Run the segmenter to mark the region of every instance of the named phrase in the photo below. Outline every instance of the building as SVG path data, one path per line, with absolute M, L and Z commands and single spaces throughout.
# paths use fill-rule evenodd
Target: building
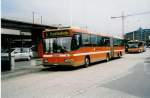
M 53 26 L 46 25 L 42 24 L 38 24 L 21 21 L 8 19 L 2 18 L 1 19 L 1 48 L 4 49 L 12 48 L 17 47 L 27 47 L 36 46 L 36 49 L 41 48 L 37 45 L 39 45 L 39 42 L 41 42 L 42 36 L 42 31 L 46 29 L 57 29 L 57 27 Z M 38 51 L 37 49 L 36 51 Z
M 147 42 L 147 44 L 150 44 L 150 29 L 145 29 L 139 28 L 138 30 L 131 32 L 125 34 L 125 39 L 130 40 L 138 40 Z
M 1 18 L 1 44 L 2 48 L 9 48 L 7 47 L 11 44 L 12 49 L 14 47 L 19 47 L 23 46 L 25 47 L 30 46 L 35 44 L 41 36 L 41 32 L 46 29 L 56 29 L 57 27 L 41 24 L 35 24 L 22 21 L 14 20 L 7 19 L 3 18 Z

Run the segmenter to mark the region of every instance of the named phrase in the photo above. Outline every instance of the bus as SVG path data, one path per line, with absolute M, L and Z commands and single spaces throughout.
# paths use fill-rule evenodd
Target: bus
M 145 42 L 144 41 L 132 40 L 130 42 L 129 40 L 127 45 L 128 49 L 128 53 L 140 53 L 145 51 Z
M 95 34 L 88 32 L 86 31 L 88 30 L 84 30 L 77 28 L 67 28 L 63 29 L 47 30 L 46 30 L 42 33 L 43 41 L 43 66 L 47 67 L 52 66 L 71 66 L 75 67 L 83 65 L 85 67 L 89 66 L 91 63 L 103 60 L 109 61 L 112 58 L 117 57 L 121 57 L 124 53 L 124 44 L 123 42 L 124 40 L 120 38 L 103 35 Z

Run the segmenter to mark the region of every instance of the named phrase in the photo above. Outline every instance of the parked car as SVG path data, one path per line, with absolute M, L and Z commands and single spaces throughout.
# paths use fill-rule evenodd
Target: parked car
M 11 51 L 11 56 L 14 56 L 14 59 L 17 60 L 31 60 L 31 59 L 33 56 L 32 50 L 29 48 L 12 48 Z M 7 58 L 9 56 L 8 52 L 10 51 L 7 49 L 1 53 L 2 58 Z
M 37 47 L 34 45 L 31 47 L 30 48 L 32 51 L 33 58 L 38 58 Z

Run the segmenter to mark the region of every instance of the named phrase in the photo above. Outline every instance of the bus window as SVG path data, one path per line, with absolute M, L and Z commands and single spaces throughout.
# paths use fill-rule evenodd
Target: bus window
M 118 42 L 117 39 L 113 39 L 113 44 L 114 46 L 118 46 Z
M 113 39 L 114 46 L 124 46 L 124 40 L 120 39 Z
M 50 40 L 49 39 L 45 39 L 44 42 L 44 49 L 45 53 L 47 53 L 51 52 L 51 46 L 50 48 L 51 43 L 50 45 Z
M 91 35 L 91 43 L 93 46 L 97 46 L 98 45 L 97 36 L 95 35 Z
M 98 46 L 110 46 L 110 38 L 97 36 L 97 42 Z
M 89 46 L 90 44 L 90 35 L 88 34 L 82 34 L 82 45 L 85 46 Z
M 124 40 L 120 39 L 118 39 L 118 45 L 120 46 L 124 46 Z
M 81 35 L 77 34 L 74 34 L 72 38 L 72 42 L 71 49 L 74 50 L 80 48 L 81 44 Z
M 110 46 L 110 38 L 104 37 L 102 37 L 102 42 L 103 46 Z
M 98 46 L 102 46 L 103 45 L 102 38 L 103 37 L 97 36 L 97 42 Z

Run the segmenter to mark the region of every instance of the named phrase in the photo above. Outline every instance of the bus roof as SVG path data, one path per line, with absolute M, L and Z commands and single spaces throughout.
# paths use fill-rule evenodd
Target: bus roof
M 82 32 L 83 33 L 96 35 L 106 37 L 113 38 L 124 39 L 122 38 L 117 36 L 113 36 L 108 34 L 103 34 L 105 33 L 101 34 L 103 33 L 100 34 L 92 32 L 87 31 L 87 30 L 75 27 L 70 27 L 66 28 L 54 29 L 47 29 L 43 32 L 57 31 L 68 30 L 74 32 Z

